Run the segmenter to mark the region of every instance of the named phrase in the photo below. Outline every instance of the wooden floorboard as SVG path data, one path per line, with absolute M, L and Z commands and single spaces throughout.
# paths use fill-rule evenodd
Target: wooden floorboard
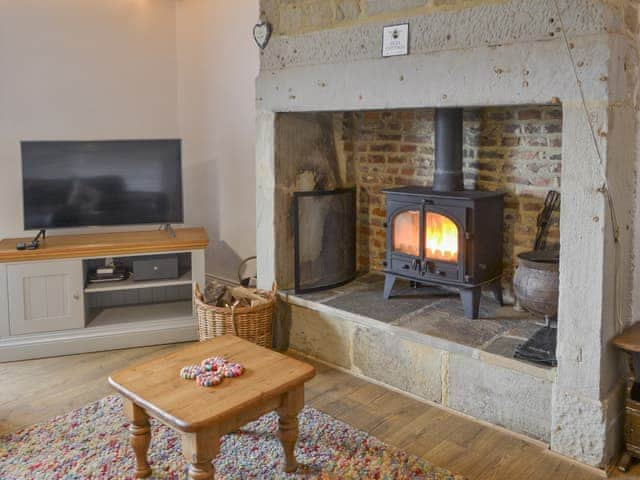
M 538 442 L 530 442 L 520 437 L 435 406 L 426 404 L 396 392 L 318 363 L 314 363 L 318 375 L 306 387 L 306 403 L 332 416 L 369 433 L 386 442 L 472 480 L 594 480 L 602 478 L 600 474 L 552 453 Z M 0 364 L 0 433 L 6 433 L 47 419 L 79 407 L 112 393 L 106 380 L 110 372 L 136 362 L 165 354 L 181 345 L 168 345 Z M 613 477 L 623 479 L 640 479 L 640 465 L 636 465 L 626 476 L 615 471 Z

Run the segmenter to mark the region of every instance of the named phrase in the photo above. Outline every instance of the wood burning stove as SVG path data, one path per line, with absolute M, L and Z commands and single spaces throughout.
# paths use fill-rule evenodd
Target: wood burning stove
M 500 280 L 502 273 L 502 250 L 504 194 L 499 192 L 463 191 L 462 162 L 462 109 L 436 109 L 435 130 L 436 164 L 433 188 L 409 186 L 384 190 L 387 208 L 387 249 L 384 270 L 385 275 L 384 298 L 389 299 L 396 278 L 402 278 L 421 283 L 458 287 L 466 316 L 473 319 L 478 317 L 482 285 L 491 287 L 498 302 L 502 305 L 502 292 Z
M 470 318 L 477 318 L 482 284 L 492 287 L 498 301 L 502 304 L 502 293 L 500 279 L 502 272 L 502 239 L 503 193 L 473 191 L 463 192 L 436 192 L 426 187 L 402 187 L 385 190 L 387 205 L 387 251 L 384 271 L 385 275 L 384 299 L 389 299 L 395 279 L 399 277 L 427 284 L 439 284 L 458 287 L 466 315 Z

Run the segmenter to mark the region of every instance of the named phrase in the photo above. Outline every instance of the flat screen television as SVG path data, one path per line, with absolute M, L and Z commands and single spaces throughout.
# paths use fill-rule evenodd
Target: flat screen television
M 183 202 L 180 140 L 115 140 L 111 141 L 25 141 L 21 143 L 23 183 L 24 225 L 26 230 L 94 226 L 183 223 Z

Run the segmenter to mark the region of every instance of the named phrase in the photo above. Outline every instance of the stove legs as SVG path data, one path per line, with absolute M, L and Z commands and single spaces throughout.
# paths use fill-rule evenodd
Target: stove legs
M 479 315 L 479 309 L 482 289 L 481 286 L 460 288 L 459 293 L 464 310 L 465 316 L 470 319 L 477 319 Z M 385 274 L 385 278 L 383 294 L 383 298 L 387 301 L 390 297 L 396 280 L 396 276 L 391 274 Z M 503 307 L 503 293 L 500 278 L 488 285 L 493 293 L 496 300 Z M 417 283 L 429 283 L 428 280 Z
M 385 279 L 383 297 L 386 301 L 390 298 L 391 294 L 396 278 L 394 275 L 386 274 Z
M 460 296 L 463 306 L 465 314 L 467 318 L 474 319 L 478 319 L 480 301 L 481 297 L 481 287 L 475 287 L 471 288 L 466 288 L 460 289 Z

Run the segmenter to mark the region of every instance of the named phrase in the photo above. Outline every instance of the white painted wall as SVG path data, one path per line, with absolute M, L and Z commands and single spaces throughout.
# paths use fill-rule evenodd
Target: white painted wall
M 187 204 L 191 205 L 191 221 L 207 227 L 211 242 L 207 255 L 207 272 L 235 280 L 237 267 L 241 259 L 255 254 L 255 104 L 254 82 L 259 68 L 258 49 L 252 40 L 252 29 L 258 18 L 258 0 L 178 0 L 177 7 L 180 123 L 185 155 L 191 159 L 191 168 L 184 174 L 193 187 L 187 194 Z
M 20 140 L 84 140 L 89 139 L 174 138 L 178 136 L 177 66 L 175 20 L 176 3 L 172 0 L 30 0 L 10 1 L 0 1 L 0 192 L 0 237 L 13 236 L 23 233 Z
M 184 141 L 183 160 L 185 196 L 185 224 L 205 225 L 212 242 L 207 255 L 207 272 L 233 279 L 239 259 L 255 253 L 254 84 L 258 69 L 258 51 L 252 40 L 251 31 L 258 17 L 258 0 L 0 0 L 0 237 L 24 235 L 22 225 L 20 140 L 66 140 L 182 137 Z M 123 230 L 118 227 L 102 230 Z

